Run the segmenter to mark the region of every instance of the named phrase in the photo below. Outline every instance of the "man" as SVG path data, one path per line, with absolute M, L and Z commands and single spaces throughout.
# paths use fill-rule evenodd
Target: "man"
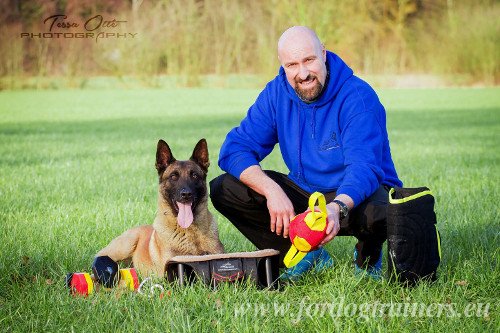
M 393 186 L 401 186 L 391 156 L 386 126 L 385 111 L 373 89 L 365 82 L 353 75 L 353 71 L 335 54 L 325 50 L 314 31 L 306 27 L 296 26 L 284 31 L 278 42 L 278 56 L 281 66 L 279 73 L 262 91 L 239 126 L 230 131 L 220 151 L 219 165 L 226 173 L 211 181 L 211 198 L 215 208 L 225 216 L 258 248 L 274 248 L 281 252 L 281 261 L 291 245 L 288 235 L 289 224 L 294 215 L 307 209 L 309 195 L 316 191 L 324 193 L 327 200 L 328 227 L 322 246 L 338 235 L 355 236 L 358 240 L 354 253 L 356 271 L 364 269 L 374 277 L 380 276 L 382 247 L 386 237 L 386 206 L 388 199 L 388 189 Z M 331 266 L 332 260 L 324 248 L 309 253 L 298 265 L 286 271 L 285 277 L 293 279 L 314 266 L 322 268 Z M 289 171 L 288 176 L 272 171 L 263 171 L 259 164 L 272 150 L 277 142 Z

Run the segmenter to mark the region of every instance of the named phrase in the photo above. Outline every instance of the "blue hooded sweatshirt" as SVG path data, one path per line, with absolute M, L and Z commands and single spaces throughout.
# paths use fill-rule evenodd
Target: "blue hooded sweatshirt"
M 327 51 L 326 65 L 328 73 L 323 91 L 315 101 L 308 103 L 301 100 L 288 82 L 282 66 L 277 76 L 267 84 L 239 126 L 229 132 L 222 146 L 219 157 L 219 167 L 239 179 L 241 172 L 253 165 L 258 165 L 273 149 L 278 142 L 285 163 L 289 170 L 288 178 L 308 192 L 320 191 L 324 193 L 334 191 L 338 194 L 346 194 L 352 198 L 356 206 L 377 190 L 381 184 L 392 186 L 403 186 L 398 177 L 391 156 L 386 126 L 385 110 L 373 89 L 364 81 L 353 75 L 353 71 L 334 53 Z

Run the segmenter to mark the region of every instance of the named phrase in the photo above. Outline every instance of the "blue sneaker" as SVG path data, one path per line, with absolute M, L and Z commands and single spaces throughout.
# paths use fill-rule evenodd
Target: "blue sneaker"
M 380 255 L 378 260 L 377 261 L 374 266 L 369 267 L 366 269 L 360 268 L 356 263 L 356 262 L 358 255 L 357 249 L 355 247 L 354 253 L 354 257 L 355 275 L 357 275 L 361 276 L 365 274 L 366 274 L 375 280 L 380 280 L 382 277 L 382 251 L 380 251 Z
M 307 272 L 313 268 L 315 272 L 319 272 L 325 269 L 331 268 L 334 264 L 334 261 L 326 250 L 322 248 L 317 249 L 317 250 L 309 252 L 298 264 L 290 268 L 285 270 L 283 274 L 280 277 L 280 279 L 294 281 L 300 278 L 303 274 Z

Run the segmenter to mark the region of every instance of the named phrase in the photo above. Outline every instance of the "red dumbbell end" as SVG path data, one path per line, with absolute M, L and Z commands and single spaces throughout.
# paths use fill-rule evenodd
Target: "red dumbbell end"
M 70 290 L 70 295 L 78 295 L 87 296 L 93 293 L 94 289 L 94 284 L 92 279 L 89 273 L 81 272 L 75 273 L 68 273 L 66 276 L 66 285 Z

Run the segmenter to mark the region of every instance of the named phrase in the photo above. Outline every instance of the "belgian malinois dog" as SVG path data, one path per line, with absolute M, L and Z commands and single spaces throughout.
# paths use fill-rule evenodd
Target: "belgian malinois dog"
M 209 159 L 206 139 L 201 139 L 195 147 L 190 160 L 176 161 L 167 143 L 162 140 L 158 141 L 156 156 L 156 167 L 159 177 L 158 202 L 158 212 L 153 224 L 136 227 L 126 231 L 110 242 L 110 244 L 97 253 L 96 257 L 107 256 L 116 262 L 131 259 L 135 268 L 144 276 L 156 275 L 160 277 L 164 275 L 165 265 L 170 258 L 177 255 L 197 255 L 223 253 L 224 249 L 219 239 L 217 225 L 207 206 L 207 192 L 206 177 L 209 165 Z

